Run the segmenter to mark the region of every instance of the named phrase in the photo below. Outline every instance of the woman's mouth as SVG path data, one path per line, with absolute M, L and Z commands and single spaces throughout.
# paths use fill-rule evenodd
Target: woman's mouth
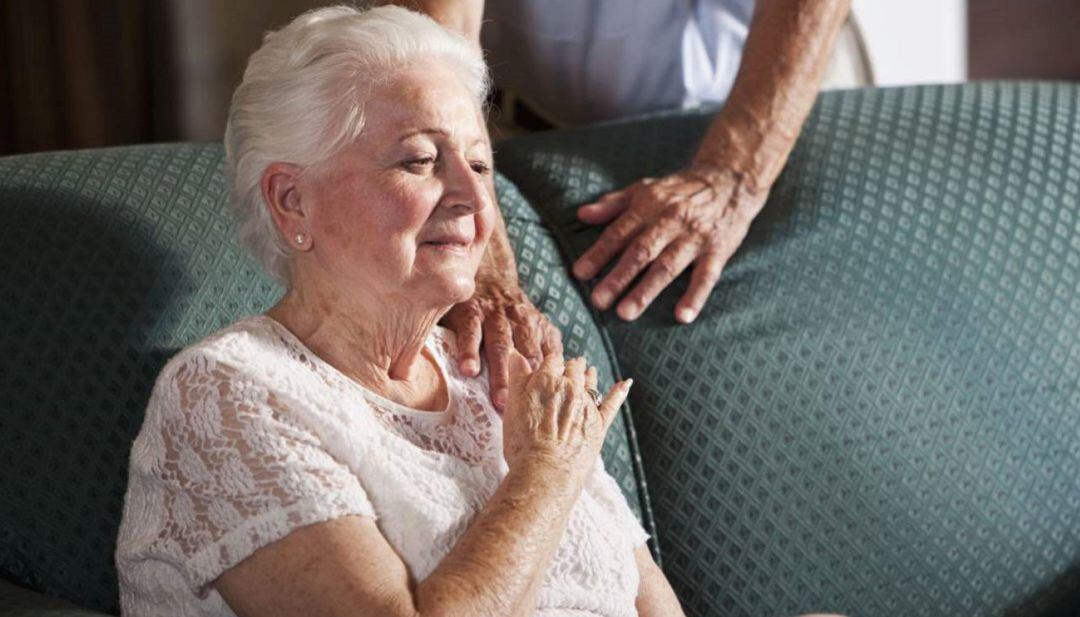
M 459 242 L 426 242 L 423 244 L 439 248 L 464 248 L 468 246 L 467 243 Z
M 471 242 L 467 242 L 460 240 L 436 240 L 432 241 L 423 242 L 421 246 L 431 248 L 438 251 L 447 252 L 456 252 L 467 253 Z
M 440 251 L 448 251 L 467 252 L 473 241 L 469 234 L 459 232 L 457 233 L 445 233 L 432 237 L 420 244 Z

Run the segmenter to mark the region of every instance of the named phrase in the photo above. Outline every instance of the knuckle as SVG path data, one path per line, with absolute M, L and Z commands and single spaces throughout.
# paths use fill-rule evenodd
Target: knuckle
M 481 303 L 474 299 L 472 299 L 459 305 L 461 313 L 468 318 L 478 320 L 485 314 Z
M 654 180 L 645 186 L 641 194 L 647 199 L 653 201 L 661 201 L 666 195 L 666 190 L 663 182 L 659 182 Z
M 605 257 L 611 255 L 624 245 L 625 239 L 634 225 L 620 218 L 618 223 L 610 227 L 601 235 L 596 244 L 595 248 L 597 252 L 591 257 L 592 262 L 600 261 Z
M 700 217 L 690 217 L 686 219 L 686 229 L 695 235 L 713 238 L 717 231 L 717 225 L 715 221 L 710 220 Z
M 562 341 L 561 332 L 556 327 L 549 323 L 547 323 L 543 328 L 544 339 L 551 345 L 559 345 L 561 348 Z
M 511 327 L 509 322 L 503 314 L 499 313 L 490 313 L 484 321 L 484 331 L 486 336 L 496 339 L 504 339 L 509 338 L 511 331 Z
M 655 266 L 659 274 L 666 278 L 671 279 L 677 277 L 679 273 L 678 267 L 673 257 L 659 259 L 655 262 Z
M 540 318 L 542 317 L 536 309 L 530 305 L 526 304 L 521 304 L 517 306 L 518 324 L 530 330 L 535 330 L 538 326 Z
M 494 356 L 500 358 L 508 356 L 513 348 L 508 342 L 502 340 L 490 341 L 486 346 L 488 356 Z
M 612 233 L 605 231 L 597 240 L 593 246 L 585 253 L 581 259 L 590 264 L 598 265 L 603 263 L 613 255 L 617 250 L 619 242 Z
M 536 310 L 531 303 L 520 300 L 512 303 L 507 306 L 507 313 L 508 317 L 517 322 L 522 323 L 529 323 L 534 317 Z
M 635 265 L 642 266 L 650 262 L 653 256 L 653 252 L 647 244 L 643 243 L 635 243 L 628 251 L 628 258 L 630 262 Z

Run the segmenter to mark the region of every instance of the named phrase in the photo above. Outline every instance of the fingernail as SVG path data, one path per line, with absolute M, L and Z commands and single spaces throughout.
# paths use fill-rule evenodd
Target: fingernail
M 639 316 L 641 311 L 637 303 L 631 301 L 627 301 L 620 304 L 617 310 L 618 313 L 621 318 L 627 321 L 631 321 L 635 319 Z
M 492 398 L 493 402 L 497 408 L 501 410 L 505 408 L 507 401 L 507 389 L 498 389 L 494 394 Z
M 580 279 L 584 279 L 588 278 L 590 268 L 588 263 L 584 261 L 580 260 L 574 264 L 573 268 L 573 272 L 576 278 Z
M 461 368 L 463 373 L 469 376 L 474 376 L 478 371 L 479 367 L 477 361 L 473 359 L 468 359 L 463 362 Z
M 677 319 L 684 324 L 688 324 L 695 320 L 696 315 L 696 311 L 688 307 L 684 307 L 677 310 L 676 315 Z
M 595 305 L 602 310 L 606 310 L 609 306 L 612 300 L 612 294 L 605 288 L 601 288 L 594 290 L 593 299 Z
M 625 382 L 625 387 L 628 391 L 633 384 L 633 380 L 632 378 L 628 378 Z

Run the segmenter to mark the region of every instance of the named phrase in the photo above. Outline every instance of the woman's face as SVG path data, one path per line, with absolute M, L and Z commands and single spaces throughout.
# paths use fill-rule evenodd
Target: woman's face
M 374 90 L 365 108 L 365 124 L 361 135 L 352 145 L 298 183 L 312 242 L 311 250 L 297 257 L 309 260 L 293 275 L 326 277 L 321 287 L 343 294 L 386 300 L 399 299 L 425 306 L 446 307 L 469 298 L 473 294 L 475 274 L 493 227 L 494 209 L 491 150 L 482 115 L 457 75 L 438 65 L 403 72 Z

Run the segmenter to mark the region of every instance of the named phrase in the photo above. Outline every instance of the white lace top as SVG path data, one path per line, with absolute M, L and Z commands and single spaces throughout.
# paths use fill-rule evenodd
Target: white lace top
M 369 391 L 316 356 L 277 321 L 260 315 L 239 322 L 182 351 L 166 365 L 156 383 L 143 424 L 131 451 L 128 486 L 116 552 L 123 615 L 230 616 L 234 614 L 210 583 L 226 569 L 299 527 L 351 514 L 371 517 L 418 582 L 426 578 L 449 552 L 505 476 L 500 419 L 489 403 L 486 373 L 470 379 L 457 372 L 452 336 L 437 326 L 425 344 L 445 374 L 450 402 L 445 412 L 410 410 Z M 598 465 L 574 509 L 539 596 L 537 616 L 634 616 L 638 576 L 632 552 L 647 538 L 613 479 Z

